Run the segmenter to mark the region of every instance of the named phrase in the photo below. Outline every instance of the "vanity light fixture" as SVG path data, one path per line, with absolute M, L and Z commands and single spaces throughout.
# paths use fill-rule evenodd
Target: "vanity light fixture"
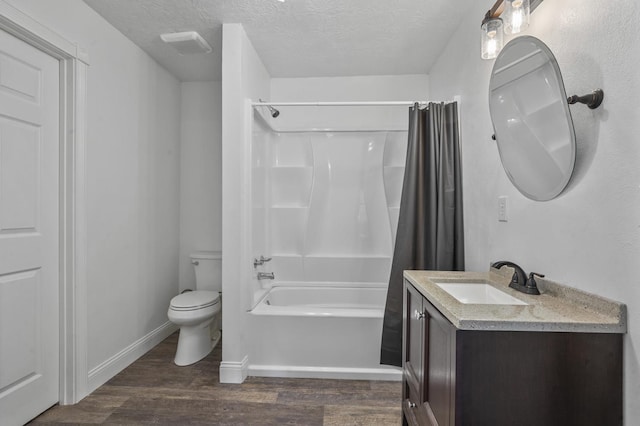
M 481 25 L 481 57 L 486 60 L 496 58 L 503 46 L 503 22 L 500 16 L 503 9 L 503 0 L 497 0 L 491 8 L 486 13 Z
M 528 27 L 530 14 L 543 0 L 497 0 L 491 8 L 486 13 L 481 25 L 482 32 L 481 39 L 481 55 L 482 59 L 495 59 L 503 46 L 503 32 L 510 35 L 519 33 Z
M 482 59 L 495 59 L 503 46 L 503 22 L 501 18 L 493 18 L 491 17 L 482 21 L 482 30 L 481 55 Z
M 504 11 L 502 14 L 504 25 L 504 32 L 507 34 L 516 34 L 526 29 L 529 25 L 530 7 L 529 0 L 505 0 L 505 6 Z

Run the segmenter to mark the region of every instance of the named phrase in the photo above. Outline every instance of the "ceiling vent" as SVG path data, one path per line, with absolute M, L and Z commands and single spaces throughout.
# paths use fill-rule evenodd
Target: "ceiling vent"
M 161 39 L 166 43 L 172 46 L 182 55 L 209 53 L 213 50 L 211 47 L 196 31 L 187 31 L 189 32 L 168 33 L 160 35 Z

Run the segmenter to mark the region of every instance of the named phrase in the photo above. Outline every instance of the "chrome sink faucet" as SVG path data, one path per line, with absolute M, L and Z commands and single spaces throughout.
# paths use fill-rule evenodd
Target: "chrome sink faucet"
M 529 274 L 529 278 L 527 279 L 527 275 L 523 269 L 515 263 L 507 261 L 498 261 L 491 264 L 491 267 L 499 269 L 503 266 L 513 267 L 514 271 L 509 287 L 524 293 L 534 295 L 539 295 L 540 293 L 537 287 L 537 284 L 535 280 L 535 276 L 544 277 L 544 275 L 533 272 Z

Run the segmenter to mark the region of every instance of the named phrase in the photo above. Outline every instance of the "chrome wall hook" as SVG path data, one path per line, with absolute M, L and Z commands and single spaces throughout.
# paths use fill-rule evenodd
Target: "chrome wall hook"
M 591 94 L 583 95 L 584 96 L 573 95 L 567 98 L 568 104 L 582 103 L 587 105 L 590 109 L 594 109 L 598 108 L 601 104 L 604 97 L 604 93 L 602 89 L 595 89 Z

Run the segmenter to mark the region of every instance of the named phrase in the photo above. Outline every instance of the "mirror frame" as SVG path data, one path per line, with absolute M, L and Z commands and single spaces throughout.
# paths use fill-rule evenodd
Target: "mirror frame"
M 494 133 L 503 167 L 512 184 L 526 197 L 536 201 L 547 201 L 557 197 L 565 190 L 572 177 L 576 159 L 576 142 L 574 126 L 561 73 L 557 61 L 549 48 L 538 38 L 531 36 L 519 36 L 506 44 L 496 59 L 492 70 L 489 85 L 489 107 Z M 506 65 L 500 61 L 511 49 L 523 43 L 532 44 L 538 49 L 524 56 L 522 60 L 532 57 L 536 53 L 541 52 L 548 59 L 540 65 L 523 73 L 512 81 L 516 81 L 538 69 L 549 64 L 555 74 L 557 85 L 558 97 L 564 111 L 564 119 L 558 126 L 564 134 L 566 126 L 567 135 L 569 139 L 567 143 L 570 150 L 568 164 L 562 164 L 562 176 L 555 182 L 551 182 L 549 191 L 534 193 L 527 187 L 527 183 L 532 181 L 519 182 L 512 172 L 517 165 L 508 164 L 508 159 L 504 152 L 506 143 L 513 143 L 508 134 L 500 134 L 498 130 L 501 126 L 500 120 L 508 121 L 509 117 L 498 117 L 494 105 L 494 84 L 496 75 L 504 69 Z M 518 161 L 519 166 L 528 160 L 526 159 Z M 559 114 L 557 119 L 563 119 Z M 522 152 L 522 156 L 527 154 Z M 499 125 L 495 126 L 497 121 Z

